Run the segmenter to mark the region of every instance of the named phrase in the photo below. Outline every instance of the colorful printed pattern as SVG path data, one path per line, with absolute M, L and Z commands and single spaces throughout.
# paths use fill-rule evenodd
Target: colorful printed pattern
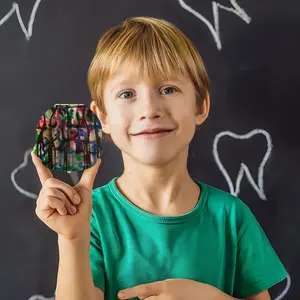
M 94 165 L 97 159 L 101 156 L 102 150 L 100 140 L 102 137 L 102 127 L 100 122 L 96 115 L 87 107 L 83 104 L 56 104 L 44 114 L 43 114 L 38 122 L 36 132 L 36 144 L 33 149 L 34 153 L 41 159 L 44 165 L 53 170 L 69 172 L 74 171 L 81 171 Z

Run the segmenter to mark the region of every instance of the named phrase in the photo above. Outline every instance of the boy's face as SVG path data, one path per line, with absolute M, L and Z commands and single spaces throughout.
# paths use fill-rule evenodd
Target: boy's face
M 191 81 L 187 78 L 178 75 L 174 80 L 159 82 L 151 85 L 143 78 L 137 75 L 125 66 L 117 72 L 117 75 L 112 78 L 106 83 L 104 91 L 104 102 L 106 110 L 106 114 L 100 113 L 92 101 L 91 109 L 96 112 L 103 126 L 103 131 L 109 134 L 116 145 L 123 153 L 124 160 L 127 157 L 144 164 L 151 165 L 158 165 L 165 164 L 173 160 L 183 151 L 187 150 L 190 142 L 195 132 L 196 125 L 200 125 L 206 119 L 209 109 L 209 96 L 200 107 L 196 105 L 195 89 Z

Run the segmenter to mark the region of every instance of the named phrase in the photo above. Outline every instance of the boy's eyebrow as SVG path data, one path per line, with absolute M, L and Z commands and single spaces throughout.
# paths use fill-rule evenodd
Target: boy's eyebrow
M 167 82 L 176 82 L 184 85 L 185 84 L 187 83 L 185 79 L 181 79 L 178 77 L 171 77 L 165 80 L 162 81 Z
M 112 86 L 109 90 L 110 90 L 110 92 L 114 91 L 115 89 L 122 85 L 130 84 L 131 82 L 131 81 L 127 79 L 123 79 L 123 80 L 114 82 Z M 178 78 L 173 77 L 168 79 L 164 80 L 161 81 L 165 82 L 177 82 L 183 84 L 185 84 L 185 82 L 179 78 Z
M 112 85 L 112 87 L 108 90 L 111 92 L 117 88 L 122 85 L 128 84 L 129 82 L 129 80 L 124 80 L 118 81 L 116 80 Z
M 182 80 L 178 78 L 171 78 L 168 80 L 166 81 L 171 81 L 178 82 L 182 84 L 184 84 L 186 83 Z

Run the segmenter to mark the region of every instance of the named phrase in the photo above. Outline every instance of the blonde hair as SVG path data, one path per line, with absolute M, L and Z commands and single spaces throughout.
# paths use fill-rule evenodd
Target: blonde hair
M 138 70 L 142 76 L 147 76 L 152 83 L 158 80 L 170 80 L 174 74 L 179 74 L 189 77 L 195 88 L 197 103 L 202 104 L 203 99 L 209 94 L 209 79 L 201 57 L 197 49 L 187 36 L 182 33 L 176 26 L 166 20 L 149 17 L 130 17 L 120 24 L 110 29 L 100 38 L 93 58 L 88 71 L 88 84 L 92 99 L 96 104 L 101 112 L 106 112 L 104 104 L 103 93 L 105 84 L 107 80 L 114 76 L 118 68 L 125 63 L 131 66 L 137 66 L 136 70 Z

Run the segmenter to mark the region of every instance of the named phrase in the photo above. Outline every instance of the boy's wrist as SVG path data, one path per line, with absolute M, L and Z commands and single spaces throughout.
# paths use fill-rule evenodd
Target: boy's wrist
M 75 246 L 89 245 L 90 243 L 90 232 L 86 232 L 84 235 L 84 233 L 75 237 L 70 238 L 59 234 L 57 235 L 57 239 L 59 246 L 60 244 L 64 245 Z

